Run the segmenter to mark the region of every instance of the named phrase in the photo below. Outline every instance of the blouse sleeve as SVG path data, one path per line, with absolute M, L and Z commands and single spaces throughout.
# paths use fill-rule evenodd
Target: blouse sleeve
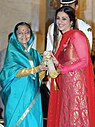
M 74 64 L 68 65 L 64 65 L 64 66 L 60 64 L 59 63 L 59 68 L 60 68 L 63 74 L 68 73 L 70 71 L 74 71 L 74 70 L 86 67 L 88 64 L 88 45 L 87 40 L 84 34 L 80 32 L 75 32 L 70 39 L 70 43 L 72 43 L 76 51 L 78 57 L 78 61 L 73 63 Z

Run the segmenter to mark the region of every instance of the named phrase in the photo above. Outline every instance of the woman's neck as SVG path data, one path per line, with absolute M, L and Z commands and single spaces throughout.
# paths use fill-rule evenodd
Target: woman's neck
M 68 31 L 73 29 L 74 28 L 70 28 L 64 31 L 62 31 L 62 34 L 66 33 Z

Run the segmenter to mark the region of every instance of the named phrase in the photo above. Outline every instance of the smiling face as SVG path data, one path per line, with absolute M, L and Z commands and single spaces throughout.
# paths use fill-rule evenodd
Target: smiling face
M 71 29 L 72 21 L 71 22 L 69 16 L 64 12 L 62 11 L 57 13 L 56 22 L 57 26 L 60 31 L 62 31 L 62 33 L 63 33 Z
M 18 25 L 18 28 L 16 32 L 17 38 L 20 43 L 26 48 L 27 48 L 27 44 L 30 39 L 31 34 L 30 33 L 30 28 L 29 30 L 28 26 L 24 25 L 20 25 L 19 27 Z

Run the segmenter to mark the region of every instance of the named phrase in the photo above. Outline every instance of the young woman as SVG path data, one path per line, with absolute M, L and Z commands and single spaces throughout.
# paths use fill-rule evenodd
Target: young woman
M 48 120 L 47 127 L 94 127 L 95 125 L 95 97 L 94 90 L 95 92 L 94 83 L 94 76 L 93 69 L 91 61 L 89 48 L 88 44 L 87 39 L 84 34 L 80 31 L 78 30 L 74 30 L 76 25 L 75 24 L 75 15 L 74 11 L 71 7 L 67 6 L 63 6 L 56 11 L 55 18 L 55 32 L 54 37 L 55 35 L 55 39 L 54 47 L 55 55 L 54 57 L 52 53 L 50 53 L 57 69 L 60 74 L 59 75 L 56 79 L 52 79 L 51 82 L 50 96 L 48 114 Z M 62 33 L 62 37 L 61 41 L 58 42 L 58 33 L 58 29 Z M 55 84 L 57 89 L 56 91 L 55 86 Z

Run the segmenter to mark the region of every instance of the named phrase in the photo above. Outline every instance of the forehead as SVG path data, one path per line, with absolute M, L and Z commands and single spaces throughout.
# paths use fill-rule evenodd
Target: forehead
M 66 12 L 60 11 L 57 13 L 58 18 L 59 17 L 64 17 L 69 18 L 68 14 L 64 13 Z
M 26 25 L 20 25 L 19 27 L 18 25 L 18 30 L 23 30 L 23 31 L 28 29 L 30 28 Z

